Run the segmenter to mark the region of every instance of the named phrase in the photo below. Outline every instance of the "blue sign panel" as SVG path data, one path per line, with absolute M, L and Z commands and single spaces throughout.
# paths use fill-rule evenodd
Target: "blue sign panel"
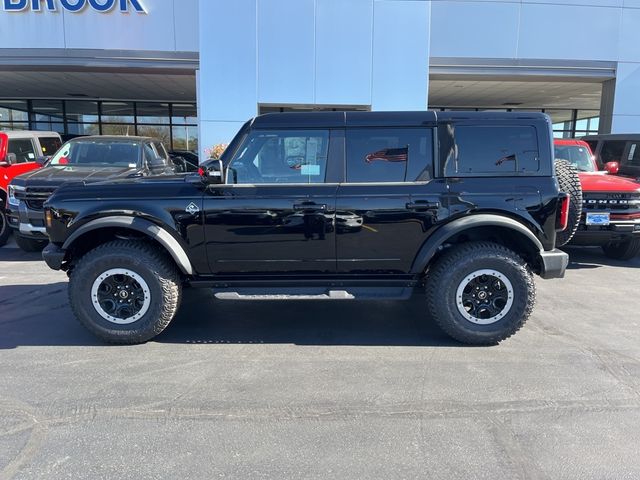
M 59 7 L 67 11 L 77 13 L 89 8 L 95 11 L 103 13 L 111 11 L 117 8 L 121 12 L 126 13 L 131 11 L 139 13 L 147 13 L 144 7 L 141 3 L 144 0 L 2 0 L 3 10 L 7 12 L 41 11 L 44 10 L 55 12 Z

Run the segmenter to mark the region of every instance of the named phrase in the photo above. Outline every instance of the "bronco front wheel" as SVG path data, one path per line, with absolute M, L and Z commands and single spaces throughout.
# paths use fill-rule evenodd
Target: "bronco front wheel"
M 121 344 L 133 344 L 146 342 L 162 332 L 174 317 L 179 305 L 181 293 L 181 284 L 179 274 L 174 263 L 164 254 L 143 241 L 125 241 L 119 240 L 103 244 L 82 257 L 71 273 L 69 284 L 69 297 L 72 309 L 80 322 L 93 333 L 107 342 Z
M 442 329 L 453 338 L 464 343 L 478 345 L 490 345 L 495 344 L 509 337 L 522 327 L 530 315 L 534 305 L 536 293 L 532 273 L 524 262 L 516 253 L 501 245 L 490 242 L 472 242 L 458 246 L 453 246 L 430 267 L 426 279 L 426 291 L 428 311 Z

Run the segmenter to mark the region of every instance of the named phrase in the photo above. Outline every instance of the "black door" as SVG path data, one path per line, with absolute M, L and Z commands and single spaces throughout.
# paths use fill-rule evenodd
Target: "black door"
M 346 182 L 339 186 L 337 195 L 336 218 L 338 269 L 339 273 L 400 274 L 409 272 L 416 254 L 426 239 L 430 230 L 437 222 L 448 214 L 443 194 L 445 187 L 443 181 L 433 179 L 433 128 L 349 128 L 346 133 Z
M 335 208 L 337 183 L 326 183 L 330 135 L 328 130 L 253 130 L 227 166 L 227 184 L 210 186 L 206 192 L 204 201 L 205 217 L 205 233 L 209 263 L 212 272 L 220 274 L 293 273 L 336 273 Z

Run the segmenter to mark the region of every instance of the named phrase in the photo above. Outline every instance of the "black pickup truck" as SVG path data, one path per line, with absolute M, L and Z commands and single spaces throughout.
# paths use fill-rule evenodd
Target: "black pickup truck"
M 51 158 L 47 159 L 44 167 L 15 177 L 9 185 L 7 212 L 8 223 L 16 232 L 16 243 L 23 250 L 32 252 L 42 250 L 48 242 L 44 225 L 43 204 L 58 187 L 69 182 L 95 182 L 118 178 L 125 178 L 174 173 L 173 162 L 161 142 L 157 139 L 146 137 L 118 136 L 87 136 L 73 139 L 65 143 Z
M 78 319 L 95 334 L 112 343 L 140 343 L 155 337 L 167 327 L 179 307 L 182 287 L 208 287 L 221 299 L 406 299 L 417 293 L 425 299 L 424 316 L 432 318 L 455 339 L 472 344 L 494 344 L 514 334 L 529 317 L 535 302 L 534 272 L 544 278 L 563 277 L 569 256 L 555 248 L 556 232 L 567 227 L 568 196 L 560 192 L 554 170 L 550 117 L 537 113 L 416 112 L 269 113 L 246 122 L 220 159 L 203 163 L 198 174 L 121 180 L 60 188 L 45 204 L 45 219 L 50 242 L 42 254 L 49 267 L 69 272 L 69 300 Z

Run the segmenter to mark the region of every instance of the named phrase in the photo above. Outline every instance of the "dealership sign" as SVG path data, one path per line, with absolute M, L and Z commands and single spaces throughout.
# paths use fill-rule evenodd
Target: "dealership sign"
M 117 6 L 118 11 L 125 13 L 132 11 L 140 13 L 147 13 L 142 3 L 143 0 L 2 0 L 2 6 L 4 11 L 9 12 L 42 11 L 44 10 L 56 12 L 60 8 L 63 10 L 76 13 L 88 8 L 98 12 L 105 13 L 114 10 Z

